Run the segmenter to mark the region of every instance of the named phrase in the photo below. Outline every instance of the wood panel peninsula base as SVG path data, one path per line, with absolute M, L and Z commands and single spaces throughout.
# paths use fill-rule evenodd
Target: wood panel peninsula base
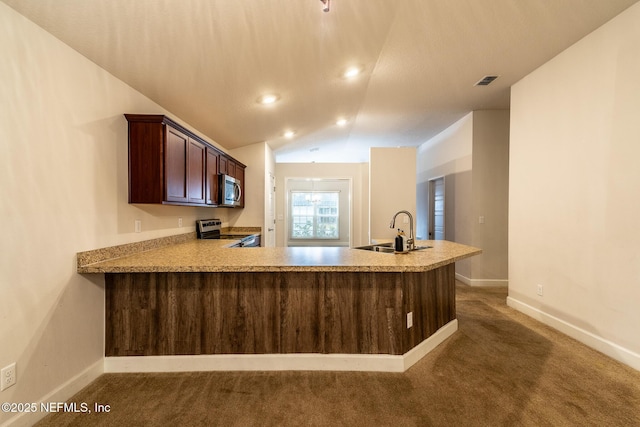
M 268 248 L 234 249 L 217 247 L 215 261 L 201 261 L 184 256 L 197 244 L 198 254 L 209 249 L 201 242 L 189 242 L 169 248 L 79 267 L 79 273 L 105 272 L 105 372 L 152 372 L 224 370 L 331 370 L 403 372 L 457 330 L 455 299 L 455 261 L 480 253 L 479 249 L 448 242 L 434 244 L 435 251 L 428 250 L 402 255 L 375 253 L 346 248 Z M 184 257 L 173 258 L 178 265 L 146 267 L 149 256 L 171 261 L 171 251 Z

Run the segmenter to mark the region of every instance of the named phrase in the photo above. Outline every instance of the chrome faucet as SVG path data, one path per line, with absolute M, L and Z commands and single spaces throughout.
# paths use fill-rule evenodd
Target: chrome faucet
M 395 221 L 397 216 L 402 213 L 406 214 L 409 218 L 410 224 L 410 233 L 409 238 L 407 242 L 409 245 L 409 251 L 414 250 L 415 246 L 414 235 L 413 222 L 413 218 L 410 212 L 409 212 L 405 210 L 401 210 L 394 214 L 390 224 L 390 228 L 395 228 Z

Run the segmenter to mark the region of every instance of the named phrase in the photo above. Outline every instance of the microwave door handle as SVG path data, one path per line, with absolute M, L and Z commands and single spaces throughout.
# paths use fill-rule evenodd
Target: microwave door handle
M 239 184 L 235 183 L 234 186 L 234 191 L 236 195 L 235 200 L 233 201 L 237 201 L 239 202 L 241 198 L 242 192 L 241 188 Z

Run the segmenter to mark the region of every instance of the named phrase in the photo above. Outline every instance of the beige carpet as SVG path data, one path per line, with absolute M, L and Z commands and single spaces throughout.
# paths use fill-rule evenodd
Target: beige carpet
M 617 362 L 507 307 L 505 288 L 472 288 L 459 284 L 457 291 L 459 330 L 444 343 L 403 374 L 335 372 L 260 372 L 137 374 L 104 374 L 69 401 L 111 405 L 111 412 L 99 414 L 60 413 L 47 416 L 38 426 L 305 426 L 640 426 L 640 373 Z

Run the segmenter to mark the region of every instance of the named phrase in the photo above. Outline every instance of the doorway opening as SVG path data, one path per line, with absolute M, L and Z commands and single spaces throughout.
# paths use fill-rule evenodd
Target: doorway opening
M 445 181 L 444 177 L 438 177 L 428 181 L 429 200 L 428 205 L 429 212 L 428 219 L 428 235 L 430 240 L 445 240 Z

